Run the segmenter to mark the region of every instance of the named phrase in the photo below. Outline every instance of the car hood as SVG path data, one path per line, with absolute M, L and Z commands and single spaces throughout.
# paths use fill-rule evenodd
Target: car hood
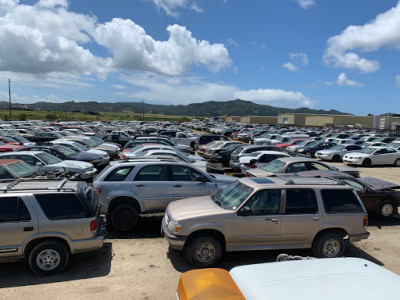
M 191 219 L 192 222 L 194 218 L 199 218 L 206 217 L 210 220 L 210 216 L 215 215 L 223 214 L 231 212 L 220 207 L 215 203 L 211 200 L 211 196 L 207 195 L 209 196 L 204 196 L 184 199 L 172 202 L 168 205 L 167 209 L 167 213 L 170 218 L 176 221 L 181 221 L 187 219 Z
M 368 157 L 371 155 L 369 154 L 358 152 L 349 152 L 351 153 L 347 153 L 346 152 L 345 157 L 350 157 L 354 156 L 361 157 Z
M 358 180 L 370 186 L 375 190 L 395 189 L 399 189 L 400 187 L 400 185 L 390 182 L 376 178 L 372 177 L 361 177 L 363 178 L 358 178 Z
M 360 171 L 358 169 L 345 166 L 341 166 L 341 165 L 339 166 L 335 165 L 334 168 L 338 171 L 346 173 L 359 173 Z
M 233 176 L 227 175 L 218 174 L 212 173 L 207 174 L 214 178 L 214 183 L 219 184 L 217 185 L 229 184 L 237 180 L 238 178 Z
M 70 170 L 74 169 L 76 170 L 80 170 L 85 169 L 91 167 L 93 167 L 93 165 L 89 163 L 79 161 L 67 160 L 62 161 L 62 162 L 50 165 L 50 166 L 58 169 L 59 168 L 64 168 Z

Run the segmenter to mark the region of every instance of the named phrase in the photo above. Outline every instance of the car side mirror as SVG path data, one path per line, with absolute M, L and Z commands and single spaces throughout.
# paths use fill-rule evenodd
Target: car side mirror
M 250 207 L 246 206 L 242 207 L 239 211 L 238 215 L 243 216 L 247 216 L 251 215 L 251 211 Z
M 37 162 L 36 165 L 38 167 L 43 166 L 43 163 L 41 162 Z

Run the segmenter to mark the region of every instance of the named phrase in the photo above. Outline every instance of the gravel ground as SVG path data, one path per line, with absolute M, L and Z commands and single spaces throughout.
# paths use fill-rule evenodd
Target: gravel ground
M 168 249 L 168 244 L 160 234 L 160 226 L 161 216 L 156 215 L 141 219 L 135 231 L 123 235 L 110 230 L 104 247 L 95 252 L 80 254 L 71 257 L 68 267 L 62 274 L 46 277 L 35 276 L 31 272 L 26 262 L 0 264 L 0 299 L 96 299 L 100 298 L 105 299 L 176 299 L 175 290 L 181 273 L 192 268 L 180 253 Z M 370 238 L 356 243 L 346 249 L 346 256 L 362 257 L 374 262 L 400 275 L 400 216 L 395 216 L 392 220 L 384 221 L 371 216 L 368 230 L 371 234 Z M 261 251 L 257 252 L 245 252 L 227 253 L 220 267 L 230 270 L 233 266 L 274 261 L 280 251 Z M 400 168 L 360 168 L 362 176 L 373 176 L 400 184 Z M 305 255 L 312 255 L 311 251 L 307 250 L 294 251 L 284 251 L 290 254 Z

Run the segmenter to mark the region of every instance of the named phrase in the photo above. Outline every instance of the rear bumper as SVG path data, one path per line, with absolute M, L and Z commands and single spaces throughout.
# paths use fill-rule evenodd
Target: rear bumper
M 71 254 L 82 252 L 90 251 L 98 249 L 102 247 L 104 243 L 106 236 L 106 224 L 105 217 L 101 217 L 99 221 L 99 227 L 94 237 L 90 239 L 79 240 L 75 240 L 71 241 L 70 245 L 71 247 Z
M 363 240 L 363 239 L 367 239 L 370 235 L 370 234 L 367 230 L 365 233 L 359 234 L 349 235 L 349 237 L 348 241 L 351 243 Z

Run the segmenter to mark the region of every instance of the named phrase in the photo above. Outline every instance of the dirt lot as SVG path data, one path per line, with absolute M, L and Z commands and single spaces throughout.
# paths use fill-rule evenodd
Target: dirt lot
M 66 270 L 61 274 L 49 277 L 40 277 L 32 274 L 26 262 L 0 264 L 0 299 L 116 299 L 176 299 L 175 290 L 181 273 L 191 269 L 191 267 L 179 252 L 169 251 L 167 242 L 163 239 L 160 233 L 160 216 L 141 218 L 139 225 L 134 232 L 123 235 L 110 231 L 109 236 L 103 248 L 95 252 L 80 254 L 72 257 Z M 369 230 L 371 234 L 369 239 L 359 242 L 347 248 L 346 256 L 362 257 L 379 264 L 400 275 L 400 217 L 396 216 L 391 221 L 384 221 L 370 216 Z M 280 251 L 263 251 L 258 253 L 248 252 L 228 253 L 220 267 L 228 269 L 240 265 L 274 261 Z M 362 176 L 373 176 L 400 184 L 400 168 L 360 168 Z M 313 255 L 309 250 L 285 251 L 286 253 L 304 255 Z

